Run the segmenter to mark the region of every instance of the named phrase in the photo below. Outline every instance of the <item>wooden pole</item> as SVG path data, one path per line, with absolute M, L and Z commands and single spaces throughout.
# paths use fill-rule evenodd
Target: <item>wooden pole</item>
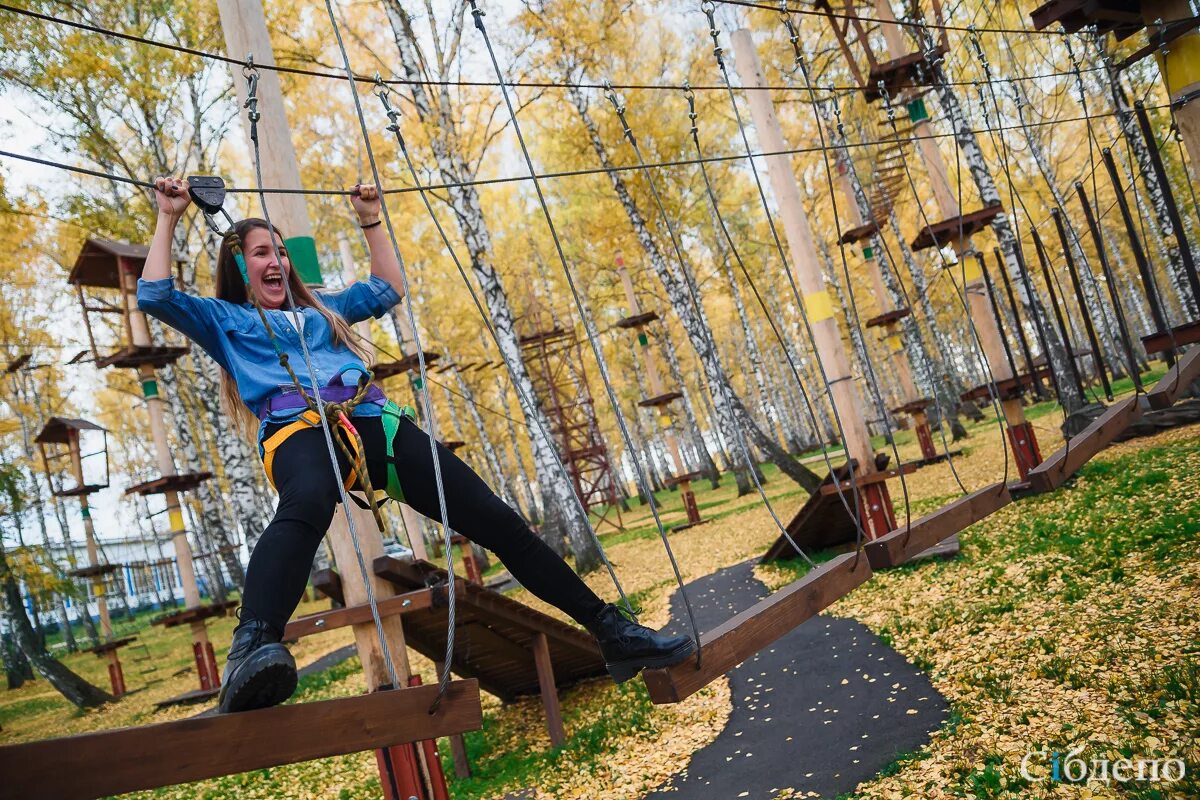
M 342 508 L 337 509 L 328 536 L 347 605 L 366 604 L 368 580 L 377 600 L 396 595 L 395 587 L 371 573 L 372 562 L 383 554 L 383 539 L 370 512 L 351 505 L 346 507 L 357 533 L 358 553 Z M 264 182 L 274 187 L 298 187 L 302 185 L 277 74 L 270 70 L 262 70 L 258 86 L 258 130 Z M 241 59 L 251 52 L 257 64 L 275 64 L 261 0 L 217 0 L 228 57 Z M 306 283 L 321 284 L 308 215 L 301 195 L 272 195 L 270 201 L 271 221 L 291 237 L 287 240 L 291 261 Z M 355 641 L 369 692 L 392 685 L 384 650 L 373 621 L 352 625 Z M 392 663 L 399 689 L 408 686 L 411 673 L 400 615 L 391 615 L 380 619 L 383 635 Z M 417 753 L 413 748 L 394 748 L 377 751 L 379 761 L 403 759 L 406 752 Z M 231 65 L 240 103 L 246 102 L 246 86 L 239 67 Z M 313 274 L 306 275 L 298 261 L 299 249 L 311 248 Z M 330 464 L 311 464 L 312 469 L 330 469 Z M 244 110 L 241 115 L 248 136 L 249 121 Z
M 835 318 L 834 303 L 826 287 L 808 219 L 804 210 L 789 156 L 779 154 L 765 157 L 770 180 L 790 250 L 793 272 L 800 290 L 814 338 L 814 345 L 824 364 L 833 402 L 841 419 L 847 454 L 857 465 L 858 474 L 865 475 L 875 471 L 874 456 L 868 431 L 854 392 L 850 362 Z M 743 29 L 732 34 L 737 70 L 745 86 L 759 90 L 747 92 L 761 151 L 781 153 L 787 149 L 750 31 Z
M 538 631 L 533 638 L 533 653 L 540 691 L 546 716 L 547 726 L 550 739 L 553 746 L 560 747 L 565 743 L 566 739 L 553 671 L 553 665 L 546 635 Z

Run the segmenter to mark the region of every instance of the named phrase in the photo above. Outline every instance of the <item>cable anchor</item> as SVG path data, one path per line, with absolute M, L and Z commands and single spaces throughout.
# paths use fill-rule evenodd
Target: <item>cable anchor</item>
M 714 43 L 714 47 L 713 54 L 716 59 L 721 70 L 725 73 L 726 69 L 723 58 L 723 49 L 719 42 L 719 37 L 720 31 L 717 27 L 715 16 L 715 3 L 710 0 L 705 0 L 701 4 L 701 9 L 707 18 L 709 26 L 709 34 Z
M 690 81 L 685 80 L 682 86 L 682 90 L 689 107 L 688 115 L 691 127 L 689 132 L 698 145 L 698 127 L 697 122 L 698 116 L 695 105 L 695 94 L 690 85 Z
M 605 96 L 612 105 L 620 121 L 623 128 L 623 134 L 631 144 L 636 147 L 637 143 L 633 133 L 626 120 L 625 114 L 626 108 L 623 98 L 615 92 L 610 80 L 605 79 L 603 83 L 605 91 Z
M 252 52 L 247 57 L 242 73 L 247 82 L 247 98 L 243 106 L 248 112 L 248 119 L 250 123 L 250 137 L 253 142 L 257 142 L 257 124 L 262 117 L 258 109 L 258 97 L 257 92 L 260 75 L 254 64 Z

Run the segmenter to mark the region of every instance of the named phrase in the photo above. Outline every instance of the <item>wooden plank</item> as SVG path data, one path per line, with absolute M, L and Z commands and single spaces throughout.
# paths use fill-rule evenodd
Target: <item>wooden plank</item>
M 5 796 L 19 797 L 90 798 L 177 784 L 291 763 L 357 752 L 477 729 L 483 725 L 478 683 L 470 679 L 452 682 L 435 714 L 428 712 L 438 692 L 437 686 L 417 687 L 304 704 L 287 705 L 236 714 L 222 714 L 0 747 L 0 774 L 4 775 Z
M 533 637 L 532 648 L 539 686 L 545 712 L 548 732 L 552 745 L 556 747 L 562 746 L 566 740 L 548 642 L 545 634 L 538 632 Z
M 1001 481 L 964 496 L 916 520 L 866 544 L 865 551 L 873 569 L 881 569 L 900 565 L 922 552 L 955 534 L 1011 502 L 1011 497 L 1007 485 Z
M 1188 351 L 1178 358 L 1175 365 L 1147 392 L 1146 398 L 1150 407 L 1156 411 L 1171 407 L 1195 380 L 1200 379 L 1200 346 Z
M 768 597 L 701 636 L 702 657 L 699 669 L 694 657 L 673 667 L 643 671 L 643 678 L 653 702 L 659 704 L 680 702 L 812 617 L 868 579 L 872 573 L 868 559 L 856 553 L 846 553 L 818 566 L 802 578 Z
M 1029 471 L 1027 478 L 1033 492 L 1050 491 L 1060 486 L 1093 457 L 1101 451 L 1142 414 L 1137 395 L 1113 404 L 1086 428 L 1040 464 Z
M 310 635 L 356 624 L 372 622 L 373 618 L 370 605 L 364 604 L 309 615 L 295 619 L 286 624 L 283 640 L 296 640 Z M 378 600 L 377 606 L 380 617 L 409 613 L 430 608 L 434 602 L 431 589 L 423 589 Z
M 341 579 L 337 571 L 331 568 L 324 568 L 317 571 L 313 576 L 311 582 L 314 589 L 341 606 L 346 605 Z
M 1195 321 L 1175 327 L 1168 331 L 1156 332 L 1140 338 L 1147 353 L 1158 353 L 1200 342 L 1200 321 Z

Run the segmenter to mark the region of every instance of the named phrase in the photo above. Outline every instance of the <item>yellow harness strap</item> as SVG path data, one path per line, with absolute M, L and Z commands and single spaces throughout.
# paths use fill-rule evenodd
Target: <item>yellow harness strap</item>
M 276 488 L 273 472 L 273 463 L 276 451 L 290 437 L 301 430 L 309 429 L 320 425 L 320 415 L 311 409 L 304 412 L 299 418 L 282 428 L 263 442 L 263 461 L 266 474 L 271 485 Z M 363 453 L 359 445 L 358 437 L 351 435 L 343 435 L 343 439 L 349 443 L 349 447 L 354 453 L 355 465 L 343 483 L 347 491 L 351 491 L 356 483 L 359 467 L 365 469 Z M 341 419 L 335 421 L 338 429 L 346 433 Z

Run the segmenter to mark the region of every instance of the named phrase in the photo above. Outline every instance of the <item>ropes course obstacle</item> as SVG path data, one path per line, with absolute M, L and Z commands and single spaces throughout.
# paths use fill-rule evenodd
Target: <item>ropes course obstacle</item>
M 97 604 L 102 641 L 88 650 L 106 662 L 113 696 L 120 699 L 128 690 L 117 650 L 135 641 L 137 637 L 114 637 L 106 594 L 106 576 L 121 569 L 117 564 L 101 563 L 88 496 L 109 486 L 109 472 L 106 429 L 87 420 L 56 417 L 50 417 L 34 440 L 38 444 L 44 472 L 50 481 L 53 497 L 78 497 L 83 521 L 88 564 L 67 574 L 77 578 L 90 579 L 91 593 Z M 65 468 L 74 480 L 74 487 L 55 486 L 56 478 Z M 92 475 L 85 476 L 85 460 L 90 468 L 99 459 L 103 466 L 102 474 L 98 468 L 89 469 Z M 90 452 L 84 454 L 82 443 L 86 438 Z M 64 469 L 63 461 L 69 462 Z
M 455 590 L 446 590 L 447 626 L 446 658 L 440 686 L 405 689 L 382 689 L 365 697 L 270 709 L 229 717 L 209 718 L 23 745 L 0 749 L 0 766 L 22 765 L 23 769 L 5 769 L 6 773 L 34 777 L 29 790 L 43 792 L 50 786 L 59 796 L 88 796 L 96 791 L 118 792 L 228 773 L 374 747 L 384 747 L 387 743 L 456 732 L 480 724 L 478 686 L 474 681 L 447 682 L 454 659 L 454 599 L 462 589 L 469 597 L 472 585 L 455 580 L 452 571 L 443 577 Z M 871 498 L 886 498 L 886 465 L 878 462 L 866 439 L 866 448 L 853 441 L 855 432 L 848 433 L 843 420 L 838 419 L 849 458 L 843 475 L 831 470 L 826 486 L 814 496 L 842 498 L 847 489 L 854 492 L 858 514 L 851 514 L 862 548 L 842 554 L 810 571 L 806 576 L 703 636 L 697 635 L 699 647 L 696 659 L 669 669 L 648 671 L 644 676 L 654 702 L 677 702 L 695 691 L 868 579 L 872 569 L 904 562 L 914 554 L 1005 505 L 1011 498 L 1008 483 L 1000 482 L 978 490 L 925 517 L 897 526 L 893 517 L 889 521 L 890 497 L 886 514 L 878 504 L 871 508 Z M 1002 207 L 992 204 L 973 214 L 962 215 L 960 201 L 952 195 L 946 176 L 945 166 L 935 148 L 927 155 L 925 145 L 920 148 L 934 177 L 935 192 L 946 220 L 926 224 L 913 247 L 955 244 L 966 287 L 965 305 L 971 305 L 973 320 L 982 323 L 982 333 L 971 326 L 982 343 L 989 371 L 988 394 L 1001 402 L 1009 430 L 1009 439 L 1022 475 L 1029 483 L 1049 488 L 1057 487 L 1140 414 L 1144 403 L 1156 408 L 1172 404 L 1200 371 L 1200 348 L 1192 348 L 1177 359 L 1168 374 L 1148 391 L 1111 406 L 1102 419 L 1072 439 L 1039 468 L 1036 439 L 1021 439 L 1025 422 L 1019 404 L 1019 393 L 1023 383 L 1036 384 L 1036 373 L 1018 376 L 1009 350 L 1006 355 L 991 305 L 985 296 L 986 277 L 978 262 L 972 266 L 966 240 L 1000 215 Z M 355 625 L 361 647 L 367 618 L 373 621 L 380 636 L 381 654 L 377 652 L 370 667 L 365 657 L 363 667 L 376 673 L 368 682 L 379 688 L 379 676 L 385 663 L 395 687 L 397 675 L 383 631 L 383 618 L 392 619 L 408 610 L 414 613 L 434 607 L 435 591 L 409 587 L 409 596 L 397 599 L 395 614 L 383 615 L 382 606 L 386 599 L 376 600 L 369 577 L 364 574 L 364 590 L 357 598 L 347 585 L 344 596 L 349 604 L 337 623 Z M 832 337 L 840 347 L 835 327 L 823 326 L 821 337 L 813 335 L 814 326 L 834 320 L 832 301 L 821 283 L 819 268 L 807 274 L 798 269 L 798 278 L 805 290 L 799 310 L 822 358 L 838 354 L 820 343 Z M 542 209 L 573 293 L 575 286 L 541 189 L 518 125 L 496 57 L 483 24 L 483 13 L 472 0 L 470 4 L 477 30 L 482 34 L 504 99 Z M 890 68 L 888 72 L 923 74 L 925 61 L 936 71 L 939 45 L 928 47 L 919 59 L 894 52 L 896 21 L 882 0 L 878 9 L 883 33 L 897 61 L 910 61 Z M 172 360 L 170 353 L 140 351 L 136 348 L 149 348 L 148 334 L 139 338 L 139 332 L 127 316 L 127 326 L 133 340 L 133 350 L 124 349 L 112 365 L 137 366 L 143 375 L 147 367 L 153 381 L 153 365 L 165 358 Z M 168 507 L 178 509 L 177 491 L 183 490 L 189 476 L 175 476 L 171 465 L 169 474 L 146 485 L 168 494 Z M 70 743 L 91 764 L 65 775 L 58 768 L 63 743 Z M 850 375 L 827 371 L 821 364 L 827 391 L 837 400 L 850 385 Z M 789 226 L 802 233 L 807 221 L 784 213 L 783 218 L 795 260 L 805 237 L 793 237 Z M 313 742 L 303 735 L 315 721 L 338 734 L 336 741 Z M 751 103 L 759 130 L 772 127 L 765 123 L 773 117 L 767 98 L 765 107 L 761 101 Z M 596 343 L 595 331 L 577 292 L 574 296 L 592 344 Z M 370 552 L 369 536 L 365 547 L 352 535 L 354 551 L 361 569 Z M 876 82 L 879 96 L 891 111 L 889 83 L 882 78 Z M 596 354 L 603 380 L 612 398 L 612 389 L 601 353 L 597 348 Z M 123 290 L 125 306 L 129 308 L 129 287 L 124 278 L 115 286 Z M 425 360 L 417 342 L 416 359 L 424 382 Z M 329 436 L 330 426 L 319 397 L 315 400 L 322 411 L 322 426 Z M 333 29 L 341 42 L 331 4 L 327 4 Z M 1168 331 L 1172 350 L 1181 349 L 1183 344 L 1173 338 L 1173 332 Z M 681 575 L 667 544 L 678 583 L 683 588 Z M 109 749 L 122 753 L 114 770 Z M 864 528 L 875 534 L 871 542 L 861 542 Z M 98 790 L 94 775 L 110 773 Z M 614 410 L 629 443 L 622 416 L 614 401 Z M 257 156 L 257 139 L 252 135 L 256 148 L 256 169 L 261 184 L 261 165 Z M 710 30 L 715 40 L 717 34 L 709 5 Z M 107 251 L 119 261 L 124 258 L 114 246 Z M 173 533 L 183 534 L 180 514 L 180 530 L 175 530 L 175 515 L 171 516 Z M 803 255 L 814 260 L 809 233 L 809 246 Z M 207 755 L 202 759 L 192 759 L 198 748 Z M 776 186 L 777 195 L 788 195 L 782 184 Z M 385 576 L 387 565 L 381 572 L 376 560 L 376 577 Z M 397 726 L 381 731 L 381 726 L 399 720 Z M 858 505 L 860 495 L 867 497 L 867 508 Z M 783 147 L 769 147 L 768 152 L 785 153 Z M 187 540 L 184 533 L 181 552 L 186 555 Z M 109 765 L 103 767 L 99 761 L 101 751 Z M 767 97 L 764 92 L 754 91 L 750 97 Z M 866 426 L 852 418 L 851 428 Z M 923 143 L 933 142 L 932 136 L 918 138 Z M 716 54 L 724 75 L 719 45 Z M 158 399 L 156 389 L 153 398 L 147 390 L 147 401 Z M 893 83 L 891 88 L 903 91 L 907 88 Z M 648 165 L 639 158 L 639 168 L 645 170 Z M 319 620 L 311 621 L 312 628 L 320 628 Z M 913 120 L 914 128 L 927 120 Z M 1005 361 L 1010 362 L 1007 376 L 1004 371 Z M 147 768 L 146 759 L 158 762 Z M 1030 359 L 1026 359 L 1028 369 L 1035 366 Z M 347 59 L 347 76 L 353 78 Z M 323 616 L 329 626 L 333 616 Z M 843 20 L 847 15 L 828 15 Z M 402 637 L 400 659 L 404 659 Z M 905 465 L 897 465 L 897 471 L 902 472 Z M 372 155 L 372 169 L 378 179 Z M 803 214 L 797 198 L 796 209 Z M 840 403 L 834 402 L 835 415 Z M 162 405 L 151 405 L 160 411 Z

